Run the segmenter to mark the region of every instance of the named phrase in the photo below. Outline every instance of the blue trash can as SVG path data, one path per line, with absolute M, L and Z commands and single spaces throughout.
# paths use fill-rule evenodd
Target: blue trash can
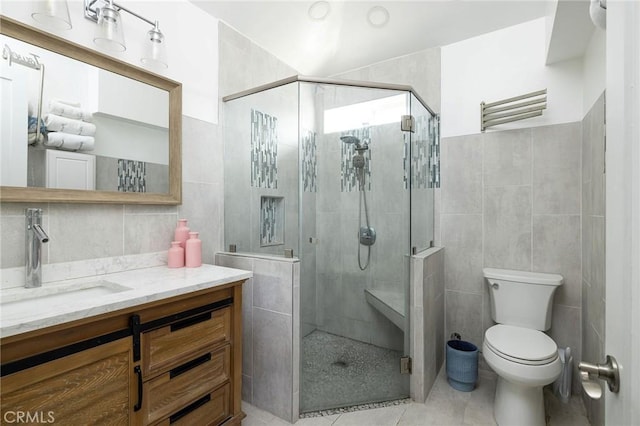
M 469 392 L 474 389 L 478 375 L 478 348 L 472 343 L 460 340 L 448 340 L 446 348 L 446 368 L 449 384 L 455 389 L 460 391 Z

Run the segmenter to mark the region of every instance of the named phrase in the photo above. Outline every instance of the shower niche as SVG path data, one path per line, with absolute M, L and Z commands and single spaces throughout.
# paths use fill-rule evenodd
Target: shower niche
M 265 196 L 261 196 L 260 202 L 261 206 L 260 213 L 260 246 L 263 247 L 280 245 L 284 245 L 284 197 Z
M 224 98 L 225 134 L 225 246 L 234 245 L 243 256 L 282 257 L 285 249 L 292 249 L 300 265 L 300 292 L 292 291 L 300 309 L 293 309 L 294 367 L 299 391 L 292 394 L 300 413 L 400 399 L 409 397 L 409 376 L 400 374 L 400 358 L 409 354 L 409 261 L 411 254 L 431 247 L 433 239 L 433 189 L 439 185 L 439 119 L 410 87 L 373 83 L 294 77 Z M 413 127 L 402 129 L 403 116 L 412 116 Z

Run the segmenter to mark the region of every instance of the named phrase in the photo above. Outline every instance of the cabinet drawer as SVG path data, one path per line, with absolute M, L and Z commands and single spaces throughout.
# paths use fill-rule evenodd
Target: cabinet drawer
M 221 348 L 213 350 L 197 356 L 144 384 L 143 408 L 145 424 L 149 424 L 179 411 L 204 395 L 208 392 L 226 382 L 230 376 L 230 346 L 226 345 Z
M 230 341 L 231 328 L 231 308 L 225 308 L 182 320 L 158 329 L 142 333 L 143 357 L 143 375 L 148 379 L 159 373 L 164 372 L 188 361 L 193 353 L 204 350 L 210 346 Z
M 230 409 L 230 385 L 227 384 L 197 400 L 183 409 L 173 414 L 168 418 L 157 424 L 164 426 L 174 425 L 172 426 L 214 425 L 218 425 L 231 416 Z

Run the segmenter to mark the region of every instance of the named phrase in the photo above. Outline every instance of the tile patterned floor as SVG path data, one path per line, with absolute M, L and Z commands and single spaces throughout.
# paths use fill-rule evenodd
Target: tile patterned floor
M 329 416 L 300 419 L 295 425 L 300 426 L 412 426 L 435 425 L 495 425 L 492 412 L 493 398 L 495 393 L 496 377 L 494 373 L 481 370 L 477 388 L 471 392 L 459 392 L 450 387 L 446 380 L 446 374 L 443 369 L 440 373 L 429 396 L 424 404 L 412 403 L 389 407 L 372 409 Z M 545 392 L 545 402 L 550 419 L 549 426 L 589 426 L 584 407 L 579 397 L 573 396 L 569 404 L 561 404 L 551 392 Z M 242 422 L 242 426 L 285 426 L 291 424 L 265 411 L 256 408 L 243 402 L 243 411 L 248 415 Z

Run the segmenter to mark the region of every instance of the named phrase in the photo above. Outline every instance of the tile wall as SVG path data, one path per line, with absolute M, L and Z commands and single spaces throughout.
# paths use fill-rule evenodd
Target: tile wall
M 253 271 L 253 277 L 243 285 L 242 317 L 243 329 L 242 399 L 259 408 L 266 410 L 287 421 L 295 422 L 299 414 L 300 327 L 300 262 L 274 258 L 261 258 L 234 254 L 216 253 L 216 265 Z
M 429 394 L 444 360 L 444 256 L 445 248 L 432 248 L 411 257 L 411 291 L 410 304 L 411 326 L 411 344 L 412 370 L 410 391 L 412 399 L 416 402 L 424 402 Z
M 243 290 L 243 400 L 265 409 L 283 419 L 293 422 L 298 418 L 299 389 L 299 358 L 300 310 L 299 305 L 300 263 L 218 254 L 217 264 L 253 271 L 254 277 L 245 284 Z M 224 96 L 297 74 L 295 70 L 289 67 L 239 33 L 220 22 L 219 27 L 220 66 L 219 73 L 219 96 Z M 291 178 L 281 165 L 289 164 L 287 151 L 281 144 L 278 148 L 278 187 L 291 186 L 283 183 Z M 223 171 L 223 145 L 222 130 L 220 130 L 220 148 L 216 153 L 216 167 Z M 246 163 L 243 176 L 250 180 L 249 152 L 247 148 L 247 157 L 238 163 L 240 168 Z M 224 197 L 224 191 L 222 185 L 214 197 L 222 204 Z M 288 127 L 282 120 L 287 115 L 277 114 L 279 129 Z M 222 104 L 220 123 L 224 123 L 228 105 Z M 250 130 L 251 114 L 243 117 L 246 129 Z M 255 214 L 260 217 L 260 195 L 258 193 Z M 287 209 L 298 209 L 289 202 L 289 197 L 283 201 Z M 263 195 L 281 196 L 272 191 Z M 297 150 L 290 152 L 297 160 Z M 260 233 L 256 232 L 254 236 L 259 242 Z M 279 143 L 292 138 L 280 138 Z M 224 137 L 236 137 L 235 133 Z M 221 241 L 219 251 L 224 250 Z M 285 236 L 292 233 L 285 230 Z M 208 165 L 203 161 L 203 168 Z
M 337 78 L 364 81 L 380 82 L 392 84 L 410 85 L 436 113 L 440 113 L 441 97 L 440 77 L 441 71 L 441 48 L 432 48 L 360 68 L 332 76 Z
M 342 335 L 386 347 L 402 348 L 402 332 L 367 303 L 363 296 L 365 286 L 369 285 L 375 288 L 399 288 L 396 278 L 409 269 L 404 257 L 405 250 L 398 236 L 389 241 L 390 235 L 379 234 L 379 244 L 400 245 L 393 253 L 400 256 L 379 259 L 375 245 L 373 253 L 373 276 L 377 278 L 369 281 L 358 279 L 359 270 L 353 253 L 357 253 L 357 245 L 352 244 L 352 230 L 357 228 L 357 193 L 340 192 L 340 147 L 334 143 L 341 135 L 322 135 L 318 134 L 318 193 L 315 201 L 317 205 L 317 235 L 319 239 L 329 236 L 330 240 L 325 246 L 315 246 L 317 251 L 316 270 L 316 315 L 318 328 L 329 331 L 340 330 Z M 340 79 L 379 82 L 412 86 L 434 111 L 440 112 L 440 48 L 433 48 L 336 75 L 331 76 Z M 390 173 L 397 171 L 402 174 L 403 140 L 400 136 L 397 140 L 401 147 L 388 144 L 383 153 L 371 151 L 373 163 L 371 167 L 371 190 L 375 193 L 376 179 L 381 179 L 377 186 L 384 185 L 383 192 L 393 198 L 380 200 L 378 211 L 385 211 L 380 225 L 384 229 L 393 229 L 397 221 L 408 222 L 408 216 L 401 216 L 401 212 L 408 213 L 409 205 L 403 199 L 404 191 L 391 185 Z M 334 95 L 325 89 L 323 103 L 316 106 L 321 110 L 347 100 L 354 103 L 356 98 L 367 94 L 358 89 L 358 93 L 342 90 Z M 397 126 L 384 130 L 372 128 L 372 145 L 376 143 L 374 139 L 390 140 L 398 134 Z M 424 221 L 432 222 L 432 207 L 424 213 Z M 342 272 L 338 270 L 345 256 L 349 256 L 349 262 Z M 354 285 L 348 287 L 339 285 L 344 278 Z M 337 304 L 329 301 L 341 300 Z M 324 138 L 333 138 L 330 142 Z
M 582 124 L 578 122 L 507 131 L 489 131 L 485 133 L 442 139 L 442 182 L 439 207 L 441 245 L 445 248 L 445 289 L 446 317 L 445 338 L 455 331 L 481 348 L 484 331 L 493 324 L 490 313 L 488 289 L 483 279 L 482 268 L 489 267 L 563 274 L 565 282 L 555 294 L 552 327 L 549 333 L 560 347 L 571 346 L 576 362 L 581 358 L 581 315 L 582 311 L 581 236 L 581 164 Z M 577 372 L 574 368 L 574 392 L 578 392 Z
M 319 239 L 317 217 L 318 193 L 324 189 L 324 184 L 319 181 L 320 167 L 327 166 L 319 159 L 319 150 L 322 142 L 319 124 L 320 109 L 317 100 L 317 85 L 305 83 L 299 85 L 299 123 L 300 140 L 302 141 L 301 152 L 302 191 L 300 201 L 303 211 L 301 219 L 301 234 L 299 250 L 302 258 L 301 267 L 301 338 L 311 333 L 317 328 L 318 318 L 318 289 L 316 284 L 317 270 L 317 251 Z
M 582 120 L 582 250 L 583 254 L 582 271 L 582 333 L 583 359 L 588 362 L 597 363 L 603 362 L 605 357 L 605 194 L 604 153 L 605 131 L 605 96 L 603 93 Z M 597 426 L 604 424 L 604 400 L 591 400 L 583 393 L 583 398 L 591 424 Z M 604 394 L 604 382 L 599 382 Z
M 225 240 L 227 244 L 235 244 L 239 252 L 266 253 L 282 255 L 285 248 L 298 252 L 299 178 L 298 157 L 298 85 L 293 83 L 224 103 L 222 108 L 224 115 L 225 159 L 224 169 L 225 181 Z M 266 196 L 279 199 L 280 236 L 271 242 L 265 242 L 265 223 L 261 214 L 261 205 Z
M 358 265 L 358 240 L 360 192 L 348 185 L 342 185 L 346 180 L 357 183 L 354 170 L 345 170 L 342 152 L 345 146 L 340 140 L 341 133 L 321 135 L 318 146 L 319 182 L 316 216 L 317 225 L 316 266 L 317 328 L 327 332 L 383 347 L 398 350 L 403 350 L 404 333 L 365 300 L 365 288 L 393 291 L 403 294 L 408 280 L 409 224 L 409 191 L 404 188 L 402 163 L 403 153 L 402 135 L 397 123 L 370 127 L 370 165 L 371 175 L 365 179 L 371 189 L 366 191 L 370 223 L 377 233 L 376 243 L 371 248 L 370 266 L 362 272 Z M 363 266 L 367 258 L 367 248 L 362 246 L 360 254 Z

